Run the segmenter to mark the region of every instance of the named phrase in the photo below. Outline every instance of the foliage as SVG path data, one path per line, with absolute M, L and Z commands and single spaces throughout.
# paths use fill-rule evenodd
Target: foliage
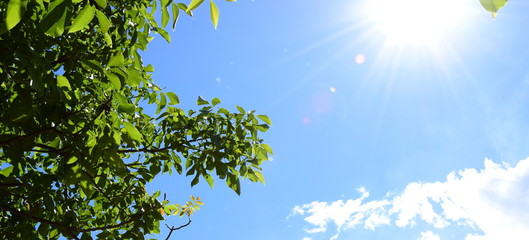
M 181 12 L 191 15 L 204 0 L 193 0 L 188 4 L 164 0 L 10 0 L 0 2 L 0 113 L 0 239 L 56 239 L 61 236 L 72 239 L 141 239 L 147 234 L 158 233 L 161 220 L 167 215 L 189 216 L 203 202 L 194 197 L 185 205 L 170 204 L 159 192 L 152 194 L 146 192 L 145 185 L 160 174 L 174 172 L 192 177 L 191 186 L 196 185 L 202 178 L 213 188 L 215 178 L 225 181 L 229 187 L 240 195 L 240 179 L 264 182 L 260 166 L 273 151 L 259 138 L 258 133 L 267 131 L 271 122 L 266 115 L 257 115 L 238 106 L 235 113 L 218 106 L 220 100 L 216 98 L 210 101 L 198 97 L 199 110 L 183 110 L 177 107 L 179 99 L 175 93 L 162 91 L 151 78 L 154 67 L 143 63 L 139 51 L 145 51 L 154 34 L 158 34 L 170 42 L 170 36 L 165 29 L 170 22 L 173 29 Z M 216 4 L 210 1 L 210 11 L 213 24 L 217 26 L 219 13 Z M 155 114 L 147 114 L 145 109 L 155 109 Z
M 497 14 L 497 11 L 503 7 L 507 2 L 509 0 L 480 0 L 481 5 L 485 8 L 484 9 L 492 13 L 493 18 L 495 18 Z

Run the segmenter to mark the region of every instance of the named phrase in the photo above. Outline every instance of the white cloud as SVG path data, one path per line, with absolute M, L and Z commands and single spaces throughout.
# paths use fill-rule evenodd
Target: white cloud
M 440 236 L 435 234 L 431 231 L 425 231 L 427 232 L 422 232 L 420 237 L 416 240 L 441 240 Z
M 357 189 L 361 195 L 358 199 L 340 200 L 333 202 L 314 202 L 294 207 L 291 216 L 299 215 L 305 216 L 304 220 L 310 224 L 311 228 L 306 229 L 307 233 L 327 232 L 328 223 L 333 223 L 337 228 L 337 234 L 332 238 L 337 238 L 341 231 L 356 227 L 361 227 L 373 230 L 382 225 L 394 225 L 400 227 L 413 227 L 419 221 L 426 223 L 436 229 L 442 229 L 452 226 L 465 226 L 472 231 L 467 233 L 465 240 L 526 239 L 529 233 L 529 159 L 522 160 L 514 167 L 504 164 L 498 164 L 486 158 L 483 170 L 467 169 L 450 173 L 444 182 L 411 183 L 399 194 L 392 198 L 388 197 L 386 199 L 366 201 L 370 194 L 363 188 Z M 430 231 L 422 232 L 419 240 L 439 240 L 440 236 Z

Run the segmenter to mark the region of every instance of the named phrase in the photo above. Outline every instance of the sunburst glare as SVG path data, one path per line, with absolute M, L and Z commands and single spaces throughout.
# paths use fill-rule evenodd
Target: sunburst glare
M 377 29 L 385 34 L 389 42 L 395 44 L 434 44 L 442 38 L 443 36 L 456 29 L 465 18 L 465 13 L 468 13 L 465 8 L 462 0 L 401 0 L 397 1 L 393 0 L 370 0 L 367 6 L 367 13 L 375 24 Z

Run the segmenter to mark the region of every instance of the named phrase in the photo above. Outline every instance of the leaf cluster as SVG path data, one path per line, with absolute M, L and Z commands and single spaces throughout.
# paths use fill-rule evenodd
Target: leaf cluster
M 139 50 L 145 51 L 154 34 L 159 34 L 169 42 L 171 38 L 165 29 L 170 22 L 174 29 L 180 12 L 190 15 L 204 1 L 194 0 L 187 4 L 163 0 L 10 0 L 0 2 L 0 239 L 57 239 L 61 236 L 72 239 L 142 239 L 145 235 L 159 232 L 160 222 L 167 214 L 183 216 L 192 214 L 203 203 L 196 197 L 184 205 L 169 205 L 166 199 L 159 200 L 159 192 L 152 194 L 146 192 L 145 185 L 158 175 L 176 173 L 192 177 L 191 186 L 196 185 L 202 178 L 213 188 L 216 179 L 223 181 L 239 195 L 241 178 L 264 183 L 261 165 L 272 153 L 272 149 L 260 139 L 259 133 L 267 131 L 271 122 L 268 117 L 239 107 L 233 112 L 219 106 L 220 100 L 215 98 L 210 101 L 198 97 L 196 110 L 185 111 L 178 107 L 179 99 L 175 93 L 163 91 L 151 78 L 154 67 L 143 63 Z M 218 9 L 211 0 L 210 11 L 214 27 L 218 22 Z M 148 115 L 144 109 L 154 107 L 157 113 Z

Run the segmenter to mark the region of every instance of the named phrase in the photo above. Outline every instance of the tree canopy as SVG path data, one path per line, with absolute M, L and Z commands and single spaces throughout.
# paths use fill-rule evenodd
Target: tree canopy
M 0 239 L 56 239 L 62 236 L 71 239 L 142 239 L 147 234 L 159 233 L 160 223 L 167 215 L 190 215 L 203 202 L 194 197 L 185 205 L 171 204 L 160 192 L 148 193 L 144 186 L 161 173 L 178 173 L 191 177 L 191 187 L 203 179 L 213 188 L 215 180 L 222 180 L 239 195 L 241 178 L 264 183 L 261 166 L 273 150 L 259 137 L 259 133 L 267 131 L 271 122 L 269 118 L 238 106 L 234 112 L 219 106 L 219 98 L 208 100 L 198 97 L 196 110 L 184 110 L 178 107 L 179 99 L 175 93 L 164 91 L 150 77 L 155 68 L 142 62 L 140 50 L 145 51 L 154 34 L 158 34 L 170 42 L 171 38 L 166 29 L 169 24 L 174 28 L 180 13 L 191 14 L 204 0 L 193 0 L 187 4 L 164 0 L 0 0 Z M 219 11 L 214 2 L 209 1 L 212 24 L 217 26 Z

